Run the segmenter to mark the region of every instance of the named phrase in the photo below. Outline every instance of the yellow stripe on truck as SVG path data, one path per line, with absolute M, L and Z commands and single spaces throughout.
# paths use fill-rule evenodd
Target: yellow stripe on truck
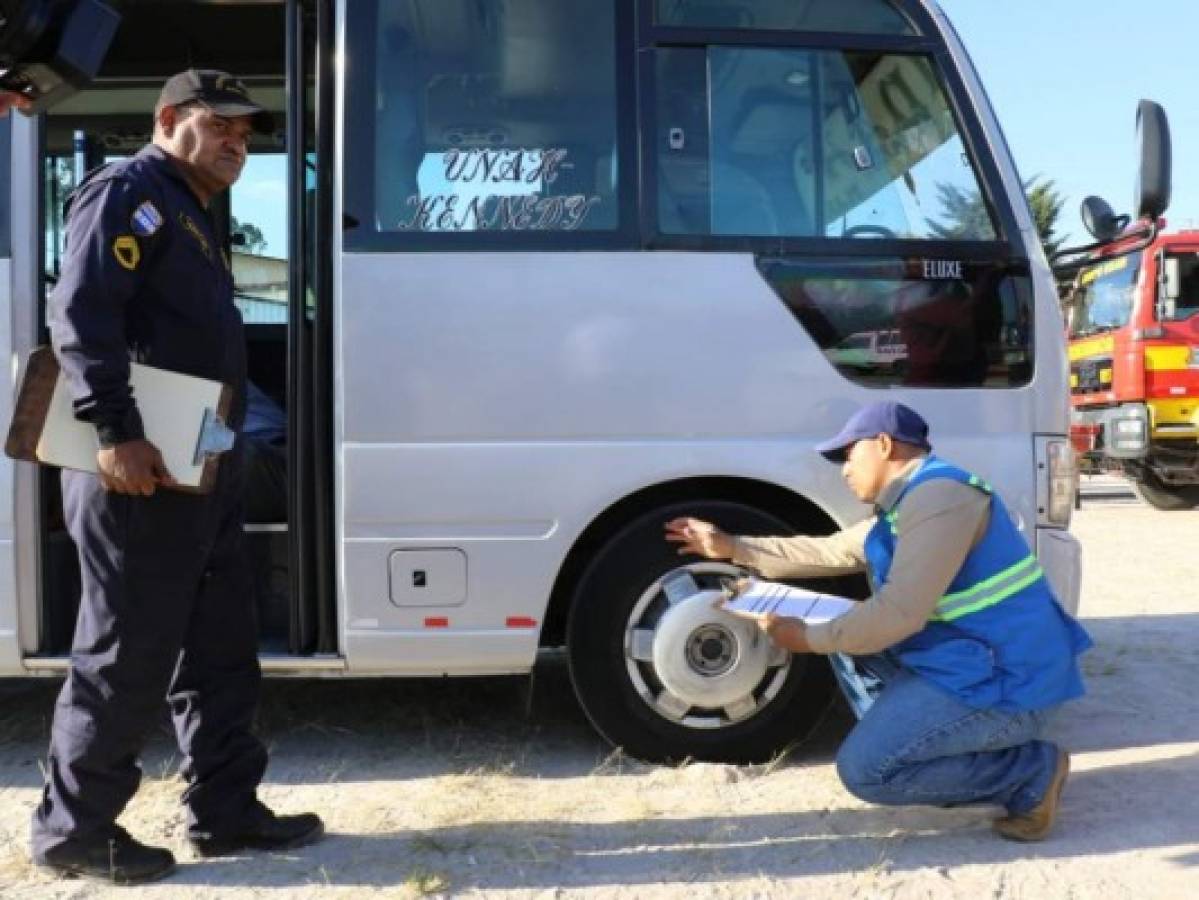
M 1159 427 L 1173 425 L 1177 428 L 1161 436 L 1187 437 L 1187 433 L 1176 426 L 1189 425 L 1199 436 L 1199 400 L 1188 398 L 1186 399 L 1156 399 L 1147 401 L 1151 416 L 1151 425 L 1155 432 Z
M 1104 354 L 1111 355 L 1114 351 L 1114 336 L 1108 335 L 1071 342 L 1068 349 L 1069 360 L 1073 362 L 1088 357 Z
M 1183 370 L 1187 369 L 1190 358 L 1191 350 L 1190 346 L 1154 346 L 1145 348 L 1145 369 L 1151 371 L 1162 371 Z

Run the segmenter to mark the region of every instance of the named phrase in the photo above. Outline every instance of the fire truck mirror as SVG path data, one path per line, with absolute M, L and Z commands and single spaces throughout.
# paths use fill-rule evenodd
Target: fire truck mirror
M 1082 203 L 1080 215 L 1087 230 L 1100 243 L 1108 243 L 1116 238 L 1122 227 L 1120 220 L 1106 201 L 1096 196 L 1088 196 Z
M 1138 104 L 1137 119 L 1138 144 L 1140 159 L 1134 208 L 1137 218 L 1156 222 L 1169 206 L 1172 188 L 1172 153 L 1170 131 L 1167 116 L 1162 106 L 1154 101 L 1143 100 Z

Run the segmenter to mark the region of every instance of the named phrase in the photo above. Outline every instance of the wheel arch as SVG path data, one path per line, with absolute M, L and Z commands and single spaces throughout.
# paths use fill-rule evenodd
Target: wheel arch
M 566 625 L 576 588 L 588 565 L 598 551 L 613 537 L 637 518 L 655 509 L 682 502 L 704 500 L 727 501 L 754 506 L 783 520 L 798 531 L 814 534 L 830 534 L 839 527 L 829 512 L 808 497 L 774 483 L 746 477 L 709 476 L 678 479 L 645 487 L 614 502 L 597 515 L 575 540 L 559 569 L 550 595 L 540 639 L 541 647 L 555 647 L 565 644 Z

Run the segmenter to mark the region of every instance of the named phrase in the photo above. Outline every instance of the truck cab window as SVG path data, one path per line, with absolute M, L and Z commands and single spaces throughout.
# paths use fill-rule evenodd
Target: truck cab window
M 1170 321 L 1179 321 L 1191 318 L 1199 312 L 1199 253 L 1188 253 L 1175 255 L 1179 262 L 1181 291 L 1178 298 L 1176 299 Z

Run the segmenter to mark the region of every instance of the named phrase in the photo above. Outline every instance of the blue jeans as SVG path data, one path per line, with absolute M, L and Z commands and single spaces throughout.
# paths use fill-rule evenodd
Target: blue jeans
M 1012 814 L 1026 813 L 1040 803 L 1046 792 L 1057 763 L 1058 747 L 1040 738 L 1052 710 L 1008 712 L 970 707 L 948 692 L 881 655 L 857 660 L 866 676 L 856 680 L 847 672 L 848 657 L 830 658 L 855 712 L 862 706 L 861 719 L 841 747 L 836 760 L 839 774 L 848 791 L 864 801 L 885 805 L 929 805 L 952 806 L 987 803 L 1002 805 Z

